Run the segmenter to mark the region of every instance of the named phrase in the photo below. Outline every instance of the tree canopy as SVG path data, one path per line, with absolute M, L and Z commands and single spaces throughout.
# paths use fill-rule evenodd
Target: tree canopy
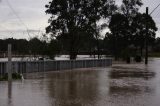
M 120 11 L 112 15 L 109 24 L 109 28 L 111 32 L 110 34 L 108 33 L 107 32 L 105 40 L 106 42 L 106 39 L 109 44 L 111 52 L 115 57 L 124 55 L 126 56 L 133 55 L 128 51 L 132 51 L 128 49 L 131 48 L 136 48 L 134 55 L 136 54 L 140 52 L 138 52 L 136 53 L 136 51 L 140 50 L 141 53 L 140 54 L 142 55 L 143 53 L 142 52 L 144 47 L 146 34 L 146 24 L 148 27 L 148 36 L 149 44 L 153 44 L 154 42 L 157 29 L 156 25 L 154 21 L 150 15 L 143 14 L 138 11 L 141 6 L 143 5 L 142 0 L 123 0 L 119 10 L 121 10 Z
M 107 42 L 107 47 L 105 43 L 105 45 L 114 56 L 123 56 L 121 55 L 129 56 L 130 48 L 137 48 L 135 52 L 141 48 L 141 52 L 144 46 L 144 40 L 146 33 L 146 24 L 148 25 L 149 31 L 148 30 L 149 38 L 150 43 L 154 42 L 157 29 L 156 25 L 154 21 L 151 16 L 147 16 L 139 12 L 139 8 L 143 5 L 142 0 L 122 0 L 122 5 L 118 7 L 115 4 L 115 0 L 53 0 L 46 5 L 46 13 L 51 15 L 48 21 L 50 25 L 46 29 L 46 33 L 54 36 L 57 41 L 61 46 L 61 47 L 65 52 L 70 55 L 70 59 L 75 59 L 79 51 L 81 52 L 84 50 L 90 50 L 91 52 L 97 50 L 99 54 L 99 52 L 102 47 L 104 42 Z M 109 18 L 109 25 L 106 23 L 103 27 L 107 25 L 111 32 L 107 32 L 106 36 L 104 40 L 100 39 L 100 35 L 99 33 L 101 29 L 97 24 L 98 21 L 102 19 Z M 87 46 L 90 49 L 86 49 Z M 103 50 L 107 50 L 104 47 Z
M 76 45 L 76 43 L 83 43 L 78 40 L 82 37 L 82 34 L 86 34 L 85 35 L 92 33 L 92 34 L 95 33 L 95 23 L 103 17 L 107 17 L 114 9 L 114 1 L 112 0 L 53 0 L 47 5 L 46 6 L 47 10 L 46 11 L 47 14 L 51 14 L 51 16 L 48 21 L 51 24 L 46 28 L 46 32 L 51 34 L 54 36 L 65 35 L 63 36 L 68 35 L 69 42 L 68 42 L 70 50 L 69 49 L 70 55 L 70 59 L 75 59 L 79 48 Z
M 139 8 L 143 5 L 142 0 L 123 0 L 122 3 L 121 7 L 120 5 L 120 9 L 121 11 L 120 12 L 126 16 L 132 16 L 138 13 Z

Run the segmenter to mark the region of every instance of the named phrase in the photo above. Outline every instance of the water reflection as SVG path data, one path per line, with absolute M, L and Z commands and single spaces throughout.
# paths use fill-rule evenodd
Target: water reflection
M 159 100 L 160 96 L 160 74 L 159 69 L 160 59 L 153 59 L 147 67 L 143 64 L 135 65 L 137 64 L 131 65 L 117 65 L 110 68 L 81 69 L 68 71 L 54 72 L 40 73 L 28 74 L 24 75 L 25 79 L 23 82 L 19 81 L 13 81 L 13 83 L 4 82 L 0 82 L 0 106 L 159 106 L 160 102 Z
M 8 102 L 9 106 L 12 104 L 12 81 L 8 81 Z
M 94 78 L 99 76 L 95 75 L 97 74 L 91 71 L 87 71 L 82 73 L 82 72 L 77 70 L 77 72 L 72 72 L 58 73 L 50 75 L 49 78 L 48 88 L 53 88 L 48 91 L 49 96 L 56 99 L 56 101 L 55 101 L 57 106 L 81 106 L 83 102 L 84 103 L 89 103 L 90 101 L 94 101 L 97 96 L 98 92 L 97 89 L 98 91 L 98 82 L 96 81 L 99 81 Z

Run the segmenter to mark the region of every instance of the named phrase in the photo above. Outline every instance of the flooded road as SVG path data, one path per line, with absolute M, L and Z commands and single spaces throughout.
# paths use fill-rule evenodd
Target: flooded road
M 148 66 L 142 64 L 120 65 L 116 64 L 109 68 L 102 68 L 82 69 L 78 69 L 70 71 L 53 72 L 28 74 L 24 76 L 26 80 L 22 81 L 13 81 L 12 84 L 8 84 L 8 82 L 0 82 L 0 106 L 159 106 L 160 102 L 159 97 L 160 99 L 160 59 L 151 59 Z

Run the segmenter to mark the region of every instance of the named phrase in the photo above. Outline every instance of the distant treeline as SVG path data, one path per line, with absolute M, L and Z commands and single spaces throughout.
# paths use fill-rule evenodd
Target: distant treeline
M 43 40 L 41 40 L 35 37 L 36 38 L 29 39 L 31 40 L 21 39 L 15 39 L 11 38 L 7 39 L 1 39 L 0 42 L 0 49 L 1 57 L 7 52 L 7 48 L 8 44 L 11 44 L 12 46 L 12 52 L 13 54 L 18 56 L 19 55 L 23 56 L 24 55 L 35 55 L 33 56 L 40 55 L 44 56 L 46 55 L 51 57 L 49 58 L 54 58 L 55 54 L 56 54 L 60 53 L 60 49 L 58 48 L 60 48 L 57 41 L 56 40 L 52 40 L 49 42 L 47 42 Z
M 66 38 L 66 40 L 60 38 L 56 39 L 52 39 L 48 41 L 40 39 L 36 37 L 29 40 L 23 39 L 15 39 L 11 38 L 5 39 L 0 39 L 0 57 L 3 57 L 5 52 L 6 54 L 7 52 L 7 48 L 8 44 L 11 44 L 12 46 L 12 52 L 13 54 L 18 56 L 29 55 L 38 56 L 36 55 L 47 56 L 51 58 L 54 58 L 56 54 L 57 55 L 65 55 L 69 54 L 69 45 Z M 79 45 L 79 49 L 78 54 L 83 55 L 94 55 L 98 54 L 97 48 L 96 39 L 88 39 L 86 38 L 82 40 L 83 44 Z M 105 48 L 104 40 L 99 40 L 100 44 L 99 46 L 101 50 L 101 53 L 99 54 L 109 54 L 108 50 L 106 49 Z
M 62 43 L 62 41 L 57 39 L 53 39 L 49 41 L 41 40 L 37 38 L 33 38 L 29 40 L 23 39 L 16 39 L 11 38 L 7 39 L 0 39 L 0 49 L 1 57 L 4 55 L 2 54 L 7 52 L 7 46 L 8 44 L 12 44 L 12 50 L 13 54 L 18 55 L 35 55 L 47 56 L 54 59 L 55 55 L 69 54 L 68 50 L 67 45 L 64 40 Z M 112 45 L 108 39 L 106 36 L 104 39 L 100 39 L 99 42 L 99 46 L 100 50 L 97 50 L 96 39 L 89 40 L 85 39 L 84 39 L 83 43 L 84 44 L 79 47 L 79 50 L 78 54 L 89 55 L 113 55 L 112 50 Z M 149 48 L 150 53 L 159 53 L 160 51 L 160 38 L 156 38 L 152 43 L 151 42 Z M 137 55 L 138 54 L 143 56 L 143 49 L 142 51 L 137 48 L 133 47 L 130 47 L 130 50 L 131 56 Z

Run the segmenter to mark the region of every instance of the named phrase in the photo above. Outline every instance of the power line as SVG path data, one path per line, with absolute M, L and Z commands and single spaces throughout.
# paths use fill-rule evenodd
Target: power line
M 19 16 L 14 9 L 8 0 L 6 0 L 7 3 L 9 7 L 15 15 L 19 21 L 26 29 L 26 31 L 29 37 L 31 37 L 29 33 L 29 32 L 28 28 Z
M 153 10 L 150 14 L 150 15 L 160 6 L 160 2 L 159 5 L 155 8 Z
M 4 27 L 0 25 L 0 29 L 1 28 L 8 31 L 9 32 L 13 35 L 15 34 L 15 33 L 11 31 L 5 27 Z

